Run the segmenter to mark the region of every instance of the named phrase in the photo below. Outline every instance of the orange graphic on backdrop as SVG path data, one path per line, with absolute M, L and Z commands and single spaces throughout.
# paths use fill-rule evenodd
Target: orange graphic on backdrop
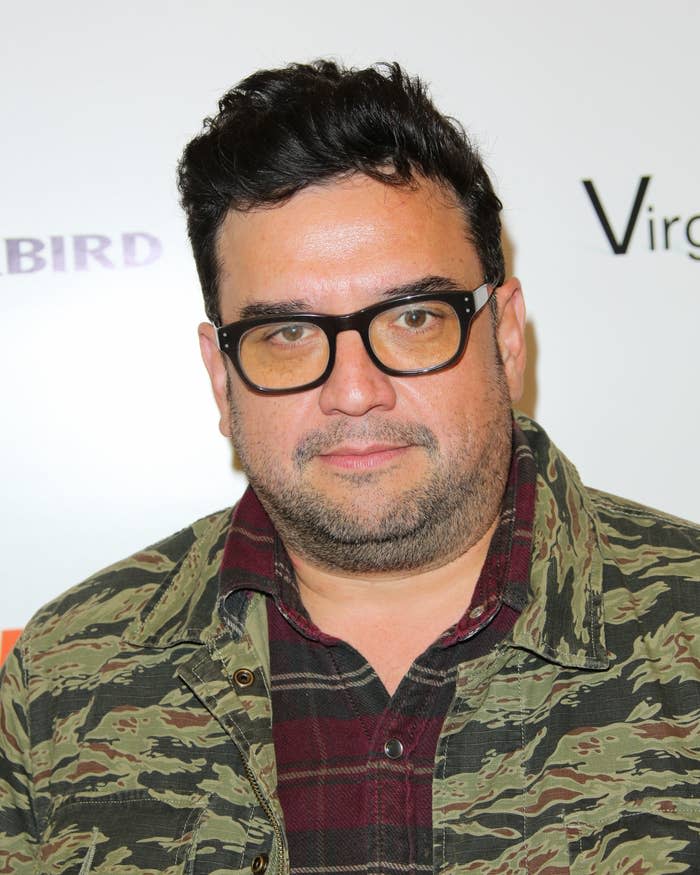
M 2 664 L 9 653 L 12 649 L 22 630 L 20 629 L 6 629 L 1 631 L 0 644 L 0 665 Z

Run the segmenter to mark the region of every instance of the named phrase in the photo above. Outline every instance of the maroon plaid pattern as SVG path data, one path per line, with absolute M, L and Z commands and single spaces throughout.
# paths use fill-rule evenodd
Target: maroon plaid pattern
M 520 429 L 514 424 L 512 461 L 498 525 L 472 599 L 462 618 L 415 661 L 391 699 L 372 667 L 347 643 L 321 632 L 308 617 L 299 598 L 291 565 L 270 521 L 250 488 L 235 511 L 222 562 L 221 583 L 223 596 L 235 590 L 258 590 L 267 594 L 271 660 L 273 731 L 277 762 L 279 795 L 284 814 L 293 873 L 432 873 L 432 782 L 435 754 L 441 727 L 451 702 L 457 665 L 483 654 L 508 635 L 526 602 L 532 540 L 536 469 L 534 459 Z

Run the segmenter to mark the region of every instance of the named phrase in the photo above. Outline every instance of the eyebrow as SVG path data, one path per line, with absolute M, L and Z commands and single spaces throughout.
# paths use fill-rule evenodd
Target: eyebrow
M 390 300 L 394 298 L 417 294 L 462 291 L 465 287 L 449 277 L 434 275 L 429 275 L 401 285 L 384 289 L 379 292 L 380 298 Z M 266 302 L 255 302 L 244 305 L 240 311 L 239 320 L 271 316 L 278 316 L 283 317 L 305 313 L 314 313 L 315 311 L 311 303 L 306 299 L 291 299 L 293 300 Z

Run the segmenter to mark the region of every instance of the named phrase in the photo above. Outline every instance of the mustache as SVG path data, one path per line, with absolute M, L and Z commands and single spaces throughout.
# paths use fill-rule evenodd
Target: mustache
M 355 442 L 362 443 L 383 442 L 424 447 L 432 455 L 438 455 L 438 441 L 433 431 L 424 425 L 413 423 L 370 421 L 355 423 L 347 421 L 339 421 L 325 429 L 311 430 L 298 442 L 293 454 L 293 460 L 298 467 L 302 467 L 318 455 L 330 451 L 343 442 Z

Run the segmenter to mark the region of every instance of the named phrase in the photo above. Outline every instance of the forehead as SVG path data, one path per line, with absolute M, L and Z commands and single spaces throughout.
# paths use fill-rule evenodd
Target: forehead
M 384 290 L 428 276 L 444 276 L 470 289 L 483 282 L 479 259 L 469 237 L 464 215 L 452 194 L 432 181 L 422 179 L 412 188 L 391 186 L 358 174 L 344 179 L 308 187 L 281 205 L 244 212 L 231 211 L 222 225 L 217 239 L 220 305 L 224 322 L 234 320 L 245 305 L 275 301 L 307 301 L 310 308 L 328 312 L 348 312 L 374 302 Z

